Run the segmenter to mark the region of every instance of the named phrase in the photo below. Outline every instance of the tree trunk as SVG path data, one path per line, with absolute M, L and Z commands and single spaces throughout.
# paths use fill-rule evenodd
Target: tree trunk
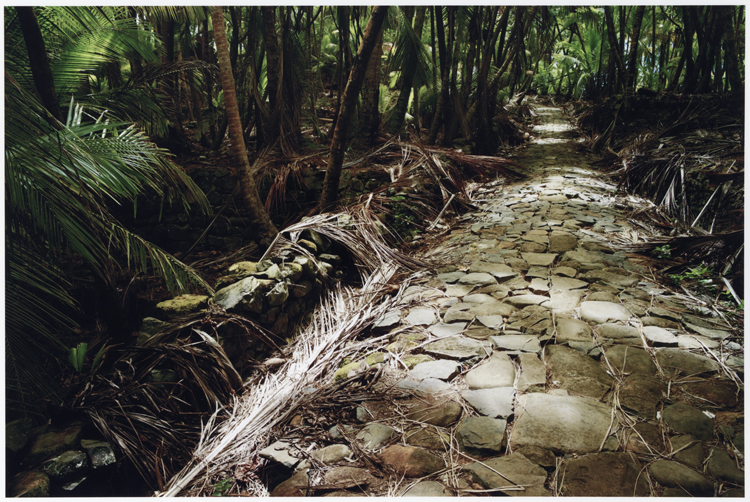
M 448 100 L 450 70 L 445 38 L 445 32 L 442 14 L 442 7 L 436 6 L 433 9 L 433 15 L 436 19 L 436 30 L 438 38 L 441 78 L 441 91 L 439 96 L 427 141 L 428 145 L 434 145 L 439 131 L 442 124 L 443 110 Z
M 626 93 L 632 92 L 634 89 L 638 73 L 637 57 L 639 41 L 641 26 L 645 11 L 645 6 L 640 5 L 636 8 L 630 42 L 630 50 L 627 70 Z
M 739 60 L 736 41 L 736 35 L 732 21 L 732 10 L 735 7 L 725 6 L 719 8 L 723 10 L 724 18 L 724 43 L 727 79 L 730 85 L 732 94 L 739 99 L 744 99 L 744 85 L 742 81 L 739 69 Z
M 337 13 L 339 37 L 339 46 L 337 68 L 337 100 L 333 122 L 329 131 L 328 139 L 332 139 L 335 129 L 342 104 L 345 83 L 344 82 L 345 76 L 350 64 L 348 55 L 350 11 L 349 7 L 342 7 L 337 7 Z
M 241 178 L 240 183 L 246 208 L 253 225 L 259 229 L 259 239 L 261 243 L 268 244 L 278 232 L 265 210 L 253 178 L 244 140 L 237 102 L 234 79 L 230 62 L 228 43 L 225 32 L 223 15 L 221 7 L 216 7 L 211 14 L 216 44 L 225 103 L 228 120 L 232 154 L 241 169 Z
M 624 63 L 623 56 L 618 42 L 615 33 L 613 18 L 610 6 L 604 6 L 608 37 L 610 45 L 610 50 L 613 55 L 618 68 L 618 84 L 615 88 L 614 84 L 612 89 L 616 90 L 620 89 L 625 84 L 626 78 L 626 67 Z
M 362 104 L 362 139 L 365 145 L 373 145 L 377 136 L 380 124 L 380 116 L 378 107 L 379 103 L 380 75 L 382 48 L 382 35 L 383 29 L 379 31 L 374 47 L 370 56 L 364 80 Z
M 270 113 L 270 118 L 268 123 L 264 126 L 265 140 L 267 145 L 271 145 L 278 139 L 280 116 L 280 108 L 284 105 L 280 102 L 280 71 L 278 39 L 276 33 L 275 7 L 265 6 L 261 8 L 264 29 L 267 63 L 267 84 Z
M 348 141 L 349 130 L 359 93 L 361 89 L 368 62 L 388 11 L 388 7 L 375 6 L 373 9 L 362 39 L 357 56 L 352 68 L 342 99 L 342 104 L 336 124 L 330 150 L 328 167 L 326 172 L 320 204 L 320 211 L 326 211 L 338 198 L 338 188 L 345 151 Z
M 15 7 L 17 13 L 27 50 L 34 83 L 42 103 L 52 116 L 60 122 L 64 122 L 55 91 L 53 77 L 39 23 L 33 7 Z
M 398 99 L 396 104 L 391 112 L 391 116 L 388 126 L 388 130 L 390 134 L 395 134 L 399 131 L 403 124 L 408 107 L 409 100 L 416 73 L 416 63 L 413 61 L 409 61 L 403 70 L 403 77 Z M 421 39 L 422 31 L 425 17 L 426 7 L 420 6 L 416 8 L 416 16 L 414 22 L 414 31 L 417 37 Z M 417 95 L 414 99 L 418 99 Z

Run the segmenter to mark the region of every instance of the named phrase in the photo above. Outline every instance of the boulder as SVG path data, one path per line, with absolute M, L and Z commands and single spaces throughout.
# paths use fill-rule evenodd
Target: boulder
M 547 477 L 547 472 L 541 467 L 533 463 L 521 453 L 512 453 L 514 454 L 494 458 L 478 463 L 467 464 L 463 468 L 474 482 L 478 483 L 486 489 L 508 489 L 503 493 L 507 495 L 540 497 L 549 495 L 549 491 L 544 487 Z
M 701 440 L 706 441 L 710 440 L 714 437 L 713 426 L 713 420 L 698 409 L 692 406 L 682 403 L 677 403 L 664 407 L 663 416 L 663 420 L 669 427 L 677 432 L 684 434 L 689 434 Z
M 644 375 L 655 375 L 657 371 L 656 366 L 652 360 L 650 355 L 644 349 L 623 345 L 614 345 L 605 351 L 605 356 L 611 366 L 617 371 L 621 371 L 624 373 L 636 373 Z M 602 364 L 606 366 L 606 360 Z
M 365 426 L 362 430 L 357 433 L 356 437 L 363 445 L 364 449 L 377 449 L 392 438 L 397 435 L 397 431 L 392 427 L 382 424 L 376 423 L 372 423 Z
M 163 319 L 169 320 L 205 309 L 207 305 L 209 297 L 202 295 L 194 295 L 184 294 L 162 302 L 158 303 L 155 308 L 157 315 Z
M 551 380 L 559 383 L 559 387 L 567 390 L 571 393 L 601 399 L 612 386 L 614 381 L 602 368 L 600 364 L 590 357 L 574 349 L 558 345 L 552 345 L 545 348 L 545 361 L 549 370 Z
M 664 460 L 658 460 L 649 465 L 649 472 L 653 478 L 662 485 L 668 487 L 681 488 L 691 495 L 703 497 L 714 495 L 714 487 L 712 482 L 697 472 L 677 462 Z

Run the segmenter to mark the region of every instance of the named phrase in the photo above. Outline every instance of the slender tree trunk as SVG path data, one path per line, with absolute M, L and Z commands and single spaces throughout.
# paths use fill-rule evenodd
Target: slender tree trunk
M 619 89 L 625 84 L 626 78 L 626 67 L 623 59 L 623 55 L 619 47 L 620 47 L 616 37 L 612 13 L 612 9 L 609 5 L 604 7 L 607 28 L 608 38 L 610 45 L 610 50 L 614 57 L 619 71 L 618 76 L 619 81 L 617 87 L 612 87 L 615 89 Z
M 732 10 L 735 8 L 730 6 L 721 7 L 724 15 L 724 43 L 727 78 L 731 87 L 731 91 L 734 96 L 739 99 L 744 99 L 744 86 L 739 69 L 739 59 L 736 40 L 736 33 L 732 21 Z
M 280 109 L 284 104 L 280 102 L 281 86 L 280 78 L 281 72 L 279 57 L 278 39 L 276 33 L 276 26 L 275 7 L 271 6 L 265 6 L 261 8 L 263 21 L 267 63 L 267 84 L 270 113 L 269 122 L 264 126 L 265 140 L 267 145 L 273 144 L 278 138 L 279 131 L 280 115 Z
M 54 82 L 43 38 L 36 14 L 33 7 L 15 7 L 17 13 L 27 50 L 34 83 L 42 103 L 52 116 L 60 122 L 64 122 L 55 91 Z
M 711 8 L 711 18 L 710 28 L 707 27 L 706 32 L 707 44 L 709 45 L 708 54 L 704 62 L 702 76 L 698 86 L 697 93 L 708 93 L 711 89 L 711 77 L 717 58 L 717 48 L 720 52 L 721 35 L 722 29 L 717 21 L 719 17 L 717 8 Z
M 266 245 L 273 239 L 278 232 L 266 212 L 257 190 L 252 174 L 244 140 L 237 102 L 235 85 L 230 62 L 228 43 L 225 32 L 223 15 L 221 7 L 216 7 L 211 14 L 216 44 L 227 115 L 228 119 L 232 154 L 241 169 L 241 178 L 240 182 L 244 201 L 252 222 L 259 229 L 259 240 Z
M 338 188 L 344 156 L 348 140 L 349 131 L 357 100 L 363 81 L 368 62 L 388 11 L 388 7 L 375 6 L 372 10 L 371 16 L 365 29 L 364 35 L 345 90 L 330 149 L 328 168 L 326 172 L 320 204 L 320 211 L 327 211 L 338 198 Z
M 450 70 L 445 38 L 445 32 L 442 14 L 442 7 L 436 6 L 433 9 L 433 15 L 436 19 L 436 28 L 438 39 L 439 52 L 441 76 L 441 89 L 427 141 L 428 145 L 434 145 L 439 131 L 442 124 L 443 110 L 448 99 Z
M 416 61 L 408 61 L 405 68 L 402 69 L 403 73 L 403 77 L 398 99 L 396 104 L 391 112 L 391 117 L 388 126 L 388 130 L 390 134 L 395 134 L 399 131 L 403 124 L 405 115 L 408 108 L 409 99 L 416 73 Z M 420 6 L 416 8 L 416 16 L 414 22 L 414 30 L 417 37 L 421 39 L 422 31 L 425 17 L 426 7 Z M 418 99 L 417 95 L 414 99 Z
M 695 27 L 692 14 L 692 8 L 688 6 L 682 6 L 683 11 L 684 39 L 683 55 L 685 63 L 685 79 L 683 85 L 683 89 L 687 92 L 688 88 L 687 85 L 694 71 L 694 63 L 692 55 L 693 43 L 693 37 L 695 33 Z
M 380 77 L 380 73 L 382 50 L 382 38 L 383 30 L 379 31 L 374 47 L 370 56 L 365 76 L 363 89 L 362 112 L 363 121 L 362 119 L 363 142 L 368 145 L 373 145 L 377 136 L 380 124 L 380 116 L 378 107 L 379 103 Z
M 637 81 L 638 69 L 637 58 L 641 26 L 645 11 L 645 6 L 640 5 L 636 8 L 630 42 L 630 51 L 627 69 L 626 92 L 629 93 L 633 91 Z

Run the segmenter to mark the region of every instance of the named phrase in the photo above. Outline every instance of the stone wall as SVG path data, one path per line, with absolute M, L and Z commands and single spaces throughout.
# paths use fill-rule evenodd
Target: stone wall
M 229 313 L 244 317 L 273 334 L 278 345 L 284 345 L 293 335 L 296 326 L 318 305 L 323 286 L 341 278 L 346 274 L 348 258 L 336 244 L 314 231 L 305 231 L 297 243 L 307 252 L 285 249 L 271 257 L 260 262 L 243 261 L 235 263 L 227 269 L 227 274 L 217 279 L 214 296 L 196 295 L 182 295 L 158 304 L 152 317 L 144 319 L 137 342 L 142 343 L 168 325 L 171 320 L 217 306 Z M 216 338 L 240 373 L 249 361 L 262 361 L 271 351 L 268 345 L 252 338 L 243 326 L 227 322 L 218 331 Z

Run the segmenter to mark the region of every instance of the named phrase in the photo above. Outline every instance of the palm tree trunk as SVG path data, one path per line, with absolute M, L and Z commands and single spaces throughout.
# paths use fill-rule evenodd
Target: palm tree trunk
M 721 7 L 724 15 L 724 42 L 727 79 L 730 85 L 732 94 L 741 100 L 744 96 L 744 87 L 739 69 L 739 60 L 736 41 L 736 33 L 732 21 L 733 17 L 732 12 L 733 7 Z
M 445 32 L 442 14 L 442 7 L 433 7 L 434 13 L 433 15 L 436 19 L 436 30 L 438 38 L 441 78 L 441 91 L 439 96 L 427 141 L 428 145 L 434 145 L 439 131 L 443 121 L 443 110 L 448 100 L 450 70 L 445 38 Z
M 241 178 L 240 182 L 244 201 L 251 221 L 259 230 L 259 240 L 263 243 L 268 245 L 278 232 L 265 210 L 253 178 L 246 150 L 236 97 L 236 93 L 224 23 L 222 7 L 216 7 L 211 14 L 218 57 L 231 143 L 231 152 L 241 169 Z
M 405 115 L 407 110 L 410 96 L 416 73 L 416 65 L 414 61 L 410 61 L 403 70 L 403 75 L 402 83 L 397 102 L 392 111 L 388 127 L 389 134 L 396 134 L 403 124 Z M 417 37 L 421 39 L 422 31 L 425 17 L 426 6 L 420 6 L 416 8 L 416 17 L 414 21 L 414 31 Z
M 42 103 L 52 116 L 60 122 L 64 121 L 61 113 L 54 86 L 54 82 L 44 42 L 38 20 L 33 7 L 15 7 L 17 13 L 27 50 L 34 83 Z
M 637 81 L 638 68 L 637 65 L 637 57 L 640 33 L 641 26 L 645 11 L 645 6 L 640 5 L 636 8 L 630 43 L 630 51 L 627 69 L 626 88 L 626 93 L 632 92 Z
M 368 62 L 388 11 L 388 7 L 375 6 L 372 10 L 371 16 L 366 27 L 360 47 L 345 89 L 330 149 L 328 168 L 326 172 L 320 204 L 320 210 L 325 211 L 337 200 L 338 188 L 345 151 L 348 141 L 349 131 L 357 100 L 363 81 Z
M 368 64 L 365 76 L 364 83 L 362 107 L 362 113 L 363 119 L 362 123 L 363 139 L 364 143 L 368 145 L 373 145 L 379 129 L 380 123 L 380 116 L 378 107 L 379 103 L 380 73 L 382 49 L 382 34 L 383 30 L 380 30 Z

